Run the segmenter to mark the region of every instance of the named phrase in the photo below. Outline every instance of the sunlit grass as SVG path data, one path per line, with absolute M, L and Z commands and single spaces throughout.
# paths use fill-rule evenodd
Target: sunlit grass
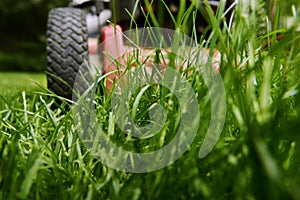
M 0 75 L 0 95 L 5 96 L 13 96 L 17 94 L 19 94 L 23 91 L 31 93 L 41 91 L 40 85 L 41 86 L 46 87 L 46 76 L 45 74 L 37 73 L 27 73 L 7 72 L 1 72 Z

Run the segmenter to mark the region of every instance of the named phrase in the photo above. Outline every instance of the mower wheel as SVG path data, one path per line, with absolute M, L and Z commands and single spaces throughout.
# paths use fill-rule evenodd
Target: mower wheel
M 58 95 L 68 99 L 72 99 L 73 89 L 76 76 L 79 71 L 83 71 L 81 67 L 86 68 L 86 63 L 88 60 L 88 37 L 85 13 L 80 9 L 68 7 L 69 8 L 58 8 L 54 9 L 50 12 L 47 25 L 46 41 L 46 56 L 47 64 L 46 68 L 47 72 L 48 89 Z

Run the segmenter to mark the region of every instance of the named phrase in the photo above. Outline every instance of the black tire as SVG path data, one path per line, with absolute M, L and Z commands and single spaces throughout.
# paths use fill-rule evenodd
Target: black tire
M 76 76 L 80 68 L 83 67 L 88 59 L 88 37 L 85 13 L 81 10 L 76 8 L 56 8 L 51 11 L 49 15 L 46 34 L 47 40 L 46 47 L 47 73 L 48 89 L 58 95 L 68 99 L 72 99 L 73 89 Z

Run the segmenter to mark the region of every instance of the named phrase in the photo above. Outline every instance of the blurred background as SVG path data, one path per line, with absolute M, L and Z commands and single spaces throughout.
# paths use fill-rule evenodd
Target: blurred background
M 45 43 L 46 39 L 45 36 L 48 13 L 52 8 L 66 6 L 72 1 L 66 0 L 1 0 L 0 3 L 0 71 L 31 72 L 45 72 Z M 267 0 L 266 4 L 268 8 L 271 19 L 274 18 L 275 11 L 272 9 L 275 7 L 275 3 L 280 4 L 281 16 L 292 16 L 291 4 L 300 5 L 300 0 L 283 1 L 273 0 Z M 170 0 L 178 3 L 180 0 Z
M 67 6 L 70 1 L 68 0 L 1 0 L 0 3 L 0 71 L 16 71 L 20 72 L 24 71 L 33 72 L 41 72 L 45 71 L 45 36 L 48 13 L 52 8 L 62 6 Z

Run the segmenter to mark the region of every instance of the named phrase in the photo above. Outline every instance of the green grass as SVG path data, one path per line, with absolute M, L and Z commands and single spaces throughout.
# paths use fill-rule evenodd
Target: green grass
M 200 39 L 198 44 L 221 51 L 221 73 L 226 91 L 227 109 L 225 124 L 221 137 L 211 153 L 201 160 L 197 157 L 211 118 L 211 106 L 210 95 L 199 70 L 194 66 L 189 66 L 192 73 L 183 70 L 183 75 L 189 82 L 197 95 L 201 119 L 197 135 L 189 150 L 174 163 L 165 168 L 152 172 L 140 174 L 125 173 L 105 166 L 91 155 L 84 146 L 77 134 L 82 130 L 81 123 L 77 123 L 68 103 L 63 100 L 57 101 L 58 97 L 34 86 L 16 89 L 13 96 L 0 97 L 0 194 L 3 199 L 177 199 L 299 199 L 300 177 L 300 123 L 300 108 L 299 77 L 300 73 L 299 34 L 292 28 L 259 31 L 262 27 L 255 22 L 265 20 L 255 12 L 245 15 L 244 5 L 238 5 L 235 12 L 235 18 L 230 28 L 228 24 L 220 26 L 224 21 L 221 8 L 215 18 L 209 8 L 204 8 L 209 15 L 213 31 L 206 41 Z M 92 109 L 96 108 L 98 121 L 111 140 L 129 150 L 139 152 L 153 151 L 160 148 L 171 140 L 179 122 L 180 106 L 171 92 L 162 86 L 142 86 L 145 92 L 137 91 L 129 99 L 130 115 L 135 116 L 134 122 L 143 126 L 150 120 L 148 113 L 152 105 L 160 104 L 167 110 L 166 124 L 160 133 L 149 139 L 134 141 L 130 134 L 126 135 L 117 124 L 118 115 L 112 111 L 111 95 L 97 91 Z M 188 11 L 180 10 L 181 16 L 177 22 L 177 28 L 183 30 L 187 29 L 187 18 L 193 18 L 194 13 L 192 7 Z M 10 79 L 7 73 L 0 76 L 13 81 L 7 86 L 0 86 L 2 91 L 6 91 L 10 84 L 16 85 L 20 77 L 14 76 Z M 275 41 L 277 32 L 285 35 L 281 41 Z M 33 78 L 44 84 L 45 77 L 39 75 Z M 83 124 L 87 130 L 93 130 L 92 124 Z M 148 25 L 153 21 L 154 16 L 149 16 Z M 138 55 L 132 61 L 139 64 Z M 41 94 L 33 94 L 37 90 Z M 102 81 L 99 86 L 103 87 Z
M 29 93 L 41 91 L 41 86 L 46 87 L 46 75 L 44 74 L 32 73 L 27 73 L 7 72 L 1 72 L 0 75 L 0 94 L 5 97 L 10 96 L 14 96 L 21 93 L 22 91 L 29 92 Z

